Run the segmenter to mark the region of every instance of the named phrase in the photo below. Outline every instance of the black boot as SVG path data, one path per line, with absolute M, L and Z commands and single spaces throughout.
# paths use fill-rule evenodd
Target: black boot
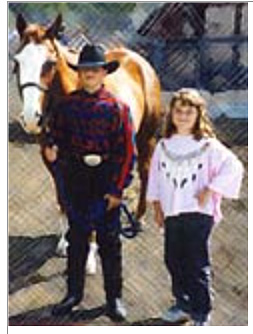
M 117 322 L 121 322 L 126 320 L 127 312 L 121 300 L 122 299 L 117 298 L 116 299 L 109 302 L 107 302 L 106 309 L 106 315 L 113 321 Z
M 55 316 L 62 316 L 71 313 L 73 307 L 79 304 L 81 300 L 81 298 L 75 296 L 69 295 L 68 295 L 58 304 L 54 306 L 54 307 L 52 310 L 52 314 Z

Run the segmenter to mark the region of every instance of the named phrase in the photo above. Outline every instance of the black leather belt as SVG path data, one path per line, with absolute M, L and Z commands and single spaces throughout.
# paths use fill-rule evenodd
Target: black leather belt
M 106 155 L 104 155 L 93 153 L 84 154 L 76 153 L 70 153 L 64 155 L 68 162 L 77 162 L 82 163 L 87 166 L 90 167 L 97 167 L 107 160 L 107 159 Z

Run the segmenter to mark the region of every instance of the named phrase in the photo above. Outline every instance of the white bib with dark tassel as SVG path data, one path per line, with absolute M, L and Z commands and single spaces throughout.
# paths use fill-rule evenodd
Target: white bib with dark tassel
M 177 154 L 169 150 L 166 146 L 164 140 L 161 141 L 162 155 L 158 167 L 159 171 L 163 173 L 167 181 L 171 183 L 175 188 L 179 188 L 181 189 L 187 186 L 187 184 L 197 181 L 197 176 L 199 172 L 203 166 L 203 156 L 209 146 L 209 142 L 205 142 L 202 147 L 201 147 L 196 150 L 186 154 Z

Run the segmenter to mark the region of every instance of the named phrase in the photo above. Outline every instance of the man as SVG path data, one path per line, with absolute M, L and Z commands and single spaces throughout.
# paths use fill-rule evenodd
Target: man
M 120 226 L 119 208 L 123 189 L 130 183 L 134 157 L 133 128 L 130 118 L 129 108 L 105 89 L 103 82 L 105 76 L 117 70 L 119 65 L 117 61 L 106 62 L 103 51 L 98 45 L 87 45 L 81 50 L 78 65 L 70 65 L 78 74 L 81 88 L 63 99 L 55 112 L 50 125 L 50 130 L 44 152 L 46 159 L 56 167 L 58 182 L 62 183 L 62 196 L 66 208 L 69 224 L 69 229 L 67 237 L 69 243 L 67 265 L 67 294 L 61 303 L 54 307 L 53 314 L 62 315 L 69 313 L 75 305 L 79 304 L 83 297 L 84 283 L 84 270 L 89 248 L 89 238 L 92 230 L 96 230 L 103 272 L 107 314 L 112 320 L 119 321 L 124 320 L 126 316 L 126 311 L 121 300 L 122 288 L 122 271 L 121 244 L 119 236 Z

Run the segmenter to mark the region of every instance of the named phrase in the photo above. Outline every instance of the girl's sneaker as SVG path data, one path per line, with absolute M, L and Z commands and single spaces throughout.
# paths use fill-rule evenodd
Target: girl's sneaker
M 173 323 L 187 322 L 190 318 L 189 314 L 184 311 L 177 306 L 178 305 L 174 305 L 168 309 L 162 316 L 161 319 L 168 322 Z
M 204 320 L 194 320 L 193 322 L 193 326 L 209 326 L 210 324 L 210 316 L 209 316 Z
M 208 326 L 209 325 L 207 321 L 194 321 L 193 326 Z

